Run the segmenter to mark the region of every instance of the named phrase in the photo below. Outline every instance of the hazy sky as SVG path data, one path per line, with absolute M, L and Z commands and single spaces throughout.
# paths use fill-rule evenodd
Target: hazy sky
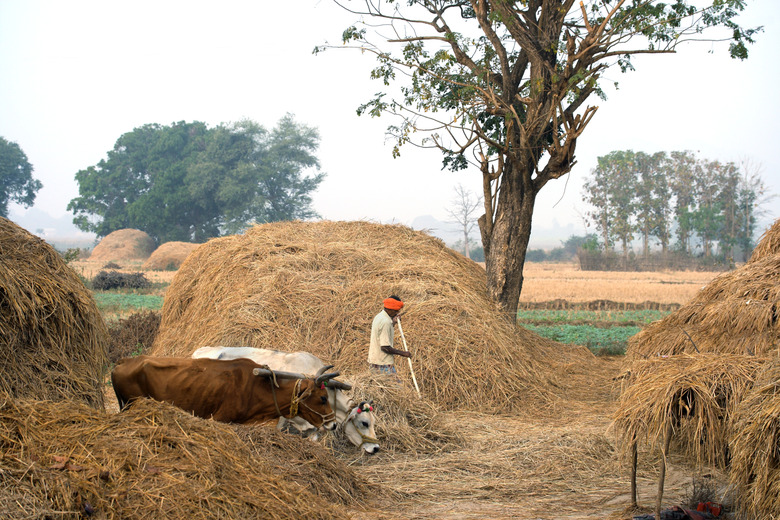
M 394 160 L 384 132 L 391 119 L 358 117 L 354 109 L 382 87 L 368 77 L 375 58 L 350 50 L 332 50 L 314 57 L 311 49 L 326 42 L 339 43 L 342 30 L 355 19 L 328 0 L 267 1 L 164 1 L 0 0 L 0 136 L 20 144 L 34 168 L 34 177 L 44 183 L 34 206 L 56 217 L 66 214 L 67 203 L 79 194 L 74 174 L 104 158 L 120 135 L 144 124 L 200 120 L 212 125 L 249 118 L 271 129 L 286 112 L 294 114 L 298 122 L 319 128 L 322 139 L 318 155 L 327 177 L 314 196 L 314 207 L 325 219 L 411 223 L 415 217 L 428 214 L 445 221 L 458 184 L 479 193 L 482 179 L 476 168 L 456 174 L 442 170 L 439 152 L 402 149 L 402 157 Z M 780 68 L 775 65 L 780 45 L 780 4 L 774 0 L 751 1 L 740 20 L 745 25 L 765 25 L 746 62 L 730 60 L 725 45 L 694 44 L 675 55 L 643 56 L 635 61 L 637 71 L 626 74 L 610 70 L 607 80 L 620 82 L 620 90 L 607 89 L 608 101 L 590 100 L 601 107 L 576 146 L 577 164 L 570 174 L 547 185 L 539 197 L 533 225 L 537 228 L 573 224 L 584 232 L 582 184 L 599 157 L 615 150 L 655 151 L 694 150 L 701 158 L 738 162 L 746 158 L 762 166 L 763 178 L 774 193 L 780 193 L 780 152 L 776 131 L 779 108 Z M 772 218 L 780 217 L 780 198 L 769 208 Z

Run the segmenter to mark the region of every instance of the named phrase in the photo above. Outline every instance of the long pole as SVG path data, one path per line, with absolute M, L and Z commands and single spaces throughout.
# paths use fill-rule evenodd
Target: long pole
M 408 363 L 414 386 L 419 397 L 421 396 L 419 388 L 412 365 L 411 359 L 407 358 Z M 405 351 L 409 352 L 401 324 L 400 318 L 399 316 L 396 320 L 399 330 Z

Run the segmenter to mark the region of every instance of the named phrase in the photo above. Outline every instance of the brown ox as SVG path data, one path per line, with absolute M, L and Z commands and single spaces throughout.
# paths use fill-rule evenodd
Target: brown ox
M 302 375 L 283 372 L 274 372 L 247 359 L 225 360 L 140 356 L 120 360 L 111 374 L 112 383 L 121 409 L 134 399 L 145 397 L 170 403 L 199 417 L 241 424 L 252 424 L 268 421 L 281 416 L 291 418 L 298 415 L 317 427 L 335 428 L 334 414 L 328 402 L 328 395 L 323 383 L 339 373 L 323 374 L 328 367 L 323 367 L 312 380 Z

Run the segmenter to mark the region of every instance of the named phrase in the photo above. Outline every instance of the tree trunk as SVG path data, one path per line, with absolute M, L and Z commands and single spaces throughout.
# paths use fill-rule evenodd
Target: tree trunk
M 466 258 L 470 258 L 469 251 L 469 242 L 468 231 L 464 225 L 464 250 L 465 256 Z
M 523 280 L 523 271 L 531 230 L 536 193 L 531 185 L 522 185 L 522 174 L 510 175 L 517 172 L 506 172 L 501 187 L 496 212 L 492 226 L 486 226 L 486 216 L 481 217 L 479 221 L 485 255 L 488 295 L 498 303 L 508 320 L 515 324 Z

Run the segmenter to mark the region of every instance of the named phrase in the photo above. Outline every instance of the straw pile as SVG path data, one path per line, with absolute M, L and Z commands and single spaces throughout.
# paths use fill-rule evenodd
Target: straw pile
M 732 461 L 730 480 L 737 490 L 737 506 L 750 518 L 780 519 L 780 361 L 774 359 L 763 368 L 754 387 L 738 408 L 735 415 L 735 434 L 731 443 Z
M 760 260 L 768 256 L 780 254 L 780 219 L 778 219 L 770 228 L 766 230 L 760 239 L 758 245 L 754 249 L 749 261 L 752 262 Z
M 96 407 L 103 407 L 102 383 L 107 357 L 108 332 L 90 292 L 54 249 L 45 242 L 6 219 L 0 217 L 0 389 L 12 395 L 56 400 L 71 399 L 84 402 Z
M 196 418 L 169 405 L 151 400 L 141 400 L 122 413 L 110 415 L 75 403 L 66 407 L 53 402 L 12 399 L 0 396 L 0 447 L 3 453 L 3 470 L 0 474 L 0 517 L 9 519 L 34 518 L 81 518 L 91 513 L 106 519 L 177 518 L 201 519 L 236 518 L 289 519 L 347 519 L 347 507 L 368 494 L 369 484 L 358 478 L 350 468 L 329 456 L 323 449 L 314 443 L 275 431 L 273 427 L 238 427 Z M 371 496 L 383 496 L 381 489 L 371 485 Z
M 175 270 L 179 268 L 186 258 L 200 244 L 174 241 L 161 244 L 142 265 L 142 269 L 149 270 Z
M 145 260 L 151 255 L 155 248 L 154 240 L 146 233 L 142 231 L 134 229 L 123 229 L 112 232 L 105 237 L 95 246 L 90 255 L 89 260 L 93 261 L 108 262 L 112 261 L 115 262 Z
M 674 434 L 673 448 L 688 460 L 724 467 L 728 464 L 728 443 L 734 431 L 733 420 L 735 411 L 751 387 L 756 375 L 767 360 L 753 356 L 733 354 L 703 354 L 693 355 L 682 354 L 672 357 L 634 361 L 614 417 L 614 424 L 624 456 L 629 453 L 635 440 L 646 438 L 650 445 L 662 446 L 666 430 L 671 424 Z
M 293 351 L 305 350 L 336 366 L 347 378 L 366 372 L 371 321 L 388 295 L 397 294 L 406 302 L 402 323 L 407 343 L 414 356 L 414 370 L 424 396 L 443 408 L 485 409 L 507 411 L 528 408 L 530 398 L 549 396 L 549 388 L 555 385 L 555 362 L 593 359 L 587 349 L 573 349 L 539 337 L 504 320 L 486 294 L 484 268 L 447 248 L 440 240 L 404 226 L 354 222 L 287 222 L 258 225 L 241 235 L 213 239 L 195 250 L 182 265 L 166 292 L 161 327 L 152 350 L 153 355 L 187 356 L 203 345 L 246 346 Z M 396 365 L 403 380 L 410 382 L 406 360 L 400 359 Z M 396 348 L 402 348 L 401 338 L 396 334 Z
M 661 355 L 675 355 L 683 353 L 710 352 L 763 355 L 777 351 L 780 340 L 780 322 L 777 318 L 777 307 L 780 300 L 780 253 L 756 259 L 733 271 L 720 275 L 698 292 L 692 300 L 677 311 L 646 327 L 639 333 L 630 339 L 626 356 L 630 360 Z

